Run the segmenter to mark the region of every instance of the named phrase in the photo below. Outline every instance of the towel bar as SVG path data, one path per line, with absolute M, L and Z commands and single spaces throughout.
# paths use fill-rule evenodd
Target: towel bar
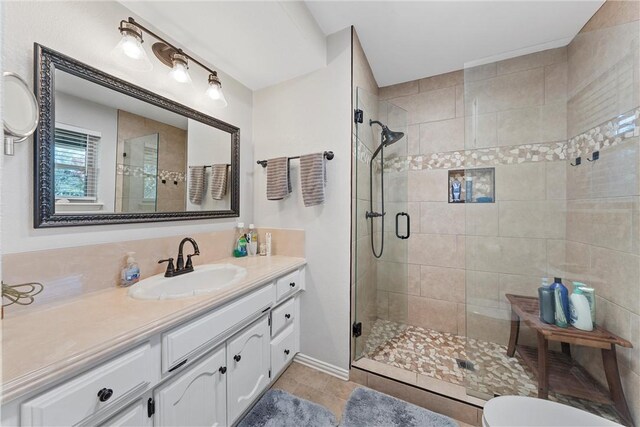
M 324 151 L 324 157 L 328 160 L 332 160 L 335 156 L 333 152 L 331 151 Z M 260 165 L 264 168 L 268 167 L 267 166 L 267 160 L 258 160 L 256 163 Z M 294 159 L 298 159 L 301 157 L 299 156 L 295 156 L 293 157 L 288 157 L 289 160 Z

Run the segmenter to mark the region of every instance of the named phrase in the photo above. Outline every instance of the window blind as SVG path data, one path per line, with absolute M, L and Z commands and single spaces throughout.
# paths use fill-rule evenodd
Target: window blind
M 98 150 L 100 135 L 94 132 L 78 130 L 60 126 L 55 128 L 55 148 L 54 152 L 55 166 L 55 194 L 57 198 L 92 200 L 97 200 Z

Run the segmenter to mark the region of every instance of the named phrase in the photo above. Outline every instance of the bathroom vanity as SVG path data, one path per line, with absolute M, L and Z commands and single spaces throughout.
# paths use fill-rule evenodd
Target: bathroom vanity
M 6 320 L 4 367 L 5 371 L 2 417 L 2 425 L 41 426 L 66 425 L 154 426 L 197 425 L 234 425 L 291 362 L 299 349 L 299 294 L 304 288 L 304 258 L 274 256 L 225 261 L 247 268 L 247 277 L 230 288 L 195 297 L 170 300 L 135 300 L 123 289 L 112 289 L 51 309 Z M 59 344 L 51 350 L 57 354 L 28 354 L 28 346 L 16 349 L 20 333 L 36 324 L 44 325 L 47 318 L 54 324 L 52 328 L 35 329 L 26 341 L 45 340 Z M 113 313 L 102 323 L 98 320 L 106 312 Z

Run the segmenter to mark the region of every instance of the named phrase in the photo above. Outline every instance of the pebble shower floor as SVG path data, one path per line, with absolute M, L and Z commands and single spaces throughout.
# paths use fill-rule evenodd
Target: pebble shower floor
M 499 344 L 413 326 L 407 326 L 394 322 L 378 319 L 374 324 L 367 339 L 364 352 L 364 357 L 406 370 L 465 387 L 486 395 L 517 395 L 537 397 L 537 382 L 534 375 L 518 356 L 511 358 L 506 355 L 506 347 Z M 588 411 L 619 423 L 619 418 L 611 406 L 557 394 L 549 393 L 550 400 Z M 473 365 L 471 370 L 459 366 L 459 360 L 468 361 Z

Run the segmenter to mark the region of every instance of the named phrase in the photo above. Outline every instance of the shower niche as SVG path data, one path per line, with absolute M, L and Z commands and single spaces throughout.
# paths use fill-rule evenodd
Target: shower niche
M 479 168 L 477 169 L 461 169 L 449 170 L 448 175 L 448 199 L 449 203 L 495 203 L 495 168 Z

